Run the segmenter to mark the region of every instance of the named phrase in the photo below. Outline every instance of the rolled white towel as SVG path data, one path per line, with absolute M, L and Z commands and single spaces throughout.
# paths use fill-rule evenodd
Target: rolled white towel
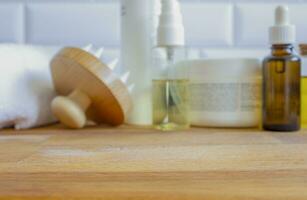
M 17 129 L 25 129 L 56 122 L 50 111 L 50 101 L 54 98 L 55 94 L 52 83 L 50 71 L 49 67 L 49 63 L 54 54 L 58 51 L 58 48 L 51 48 L 9 44 L 7 45 L 0 45 L 0 128 L 10 127 L 14 127 Z

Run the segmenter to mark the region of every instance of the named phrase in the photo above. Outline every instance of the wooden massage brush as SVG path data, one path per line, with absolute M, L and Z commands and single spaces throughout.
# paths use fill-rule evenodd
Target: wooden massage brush
M 83 128 L 88 120 L 92 121 L 98 124 L 104 123 L 115 126 L 123 124 L 127 113 L 128 113 L 132 106 L 132 101 L 129 90 L 132 90 L 133 86 L 129 88 L 125 85 L 127 81 L 129 74 L 125 74 L 121 78 L 115 75 L 110 67 L 99 60 L 103 50 L 99 50 L 95 55 L 90 53 L 91 46 L 85 49 L 73 48 L 68 47 L 62 49 L 53 59 L 51 62 L 51 69 L 54 86 L 56 91 L 60 96 L 56 97 L 52 102 L 52 112 L 59 121 L 70 128 Z

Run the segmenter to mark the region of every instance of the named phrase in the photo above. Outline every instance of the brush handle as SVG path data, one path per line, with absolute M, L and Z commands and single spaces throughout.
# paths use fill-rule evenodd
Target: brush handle
M 85 125 L 87 121 L 86 112 L 89 107 L 91 104 L 91 100 L 86 93 L 85 93 L 80 90 L 74 90 L 70 95 L 66 97 L 62 96 L 59 96 L 55 98 L 52 102 L 51 107 L 52 107 L 52 111 L 55 116 L 61 123 L 70 128 L 77 129 L 83 128 Z

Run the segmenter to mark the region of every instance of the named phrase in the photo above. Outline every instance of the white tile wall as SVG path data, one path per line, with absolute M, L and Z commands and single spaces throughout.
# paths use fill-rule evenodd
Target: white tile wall
M 290 8 L 292 10 L 291 15 L 292 20 L 295 25 L 296 23 L 297 29 L 297 41 L 301 43 L 307 42 L 307 4 L 297 4 L 295 5 L 291 5 Z
M 0 0 L 0 42 L 9 42 L 39 44 L 56 45 L 83 45 L 89 43 L 115 48 L 120 45 L 119 32 L 119 14 L 120 10 L 119 5 L 119 0 Z M 250 49 L 262 49 L 267 48 L 267 36 L 268 28 L 273 22 L 273 10 L 276 5 L 282 3 L 288 3 L 291 9 L 292 21 L 297 25 L 298 35 L 298 42 L 307 42 L 307 0 L 181 0 L 182 4 L 188 45 L 191 47 L 210 49 L 214 50 L 235 48 L 244 51 Z M 200 55 L 206 55 L 209 53 L 201 51 Z
M 63 3 L 58 2 L 54 3 L 35 3 L 27 5 L 26 9 L 27 15 L 27 42 L 36 44 L 77 45 L 85 45 L 89 43 L 94 43 L 98 45 L 115 46 L 119 45 L 119 4 L 115 2 L 115 3 L 108 2 L 104 3 Z
M 268 42 L 268 29 L 274 22 L 274 10 L 276 6 L 275 4 L 255 3 L 240 3 L 235 6 L 236 12 L 236 17 L 235 15 L 236 23 L 236 44 L 239 46 L 265 46 Z
M 23 28 L 24 22 L 24 11 L 23 6 L 22 4 L 14 3 L 2 3 L 4 4 L 0 4 L 0 42 L 23 42 L 24 40 L 24 26 Z
M 233 25 L 232 27 L 233 8 L 232 4 L 228 3 L 212 3 L 208 4 L 204 3 L 188 2 L 184 2 L 182 5 L 182 9 L 184 17 L 184 24 L 186 31 L 186 35 L 187 43 L 192 46 L 200 46 L 204 45 L 209 46 L 229 46 L 233 44 Z

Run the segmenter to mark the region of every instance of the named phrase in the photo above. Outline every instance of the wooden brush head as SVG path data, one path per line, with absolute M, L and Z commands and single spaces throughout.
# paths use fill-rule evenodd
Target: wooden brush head
M 51 69 L 54 86 L 56 91 L 62 97 L 57 97 L 52 103 L 52 109 L 55 116 L 64 124 L 71 128 L 83 128 L 87 118 L 99 124 L 104 123 L 116 126 L 124 123 L 126 113 L 132 108 L 132 100 L 126 85 L 121 81 L 119 77 L 115 76 L 110 68 L 103 63 L 96 57 L 88 52 L 78 48 L 63 48 L 53 59 L 51 62 Z

